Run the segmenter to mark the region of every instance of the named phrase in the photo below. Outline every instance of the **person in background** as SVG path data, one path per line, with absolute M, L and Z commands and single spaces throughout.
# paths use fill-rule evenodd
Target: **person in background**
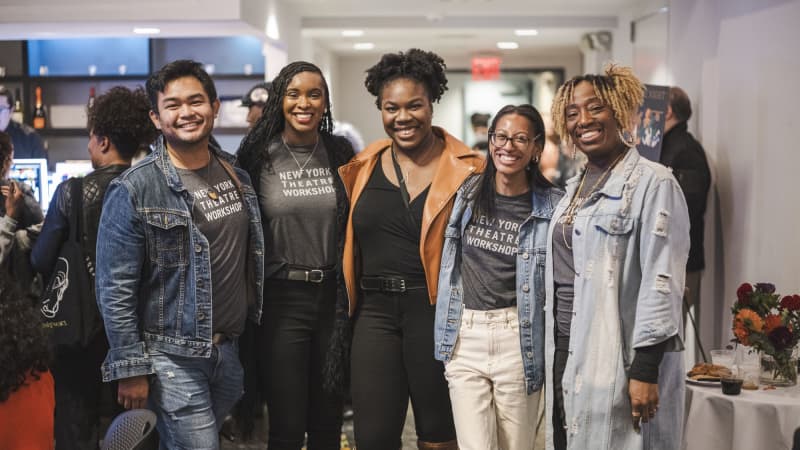
M 141 146 L 149 145 L 156 137 L 157 131 L 149 117 L 149 101 L 143 89 L 132 91 L 125 87 L 118 86 L 97 97 L 93 105 L 87 110 L 88 152 L 94 170 L 81 179 L 71 178 L 58 185 L 51 201 L 41 234 L 31 253 L 31 262 L 35 270 L 49 279 L 58 259 L 61 246 L 69 237 L 69 213 L 75 206 L 71 197 L 73 183 L 82 183 L 82 203 L 80 236 L 84 255 L 91 265 L 95 266 L 98 229 L 105 191 L 110 182 L 130 167 L 131 159 Z M 97 331 L 89 347 L 57 352 L 52 369 L 56 384 L 56 405 L 55 432 L 59 450 L 68 449 L 96 450 L 101 436 L 100 421 L 101 412 L 114 410 L 114 386 L 102 384 L 100 367 L 109 346 L 97 311 L 97 323 L 83 324 Z M 93 290 L 80 294 L 86 303 L 85 308 L 97 309 L 95 294 Z
M 487 152 L 489 148 L 488 138 L 488 130 L 490 114 L 480 113 L 475 112 L 470 117 L 470 121 L 473 134 L 475 141 L 472 147 L 474 150 L 478 150 L 483 152 Z
M 266 106 L 269 95 L 270 84 L 265 82 L 255 84 L 241 99 L 241 106 L 249 108 L 246 119 L 248 124 L 248 129 L 251 130 L 261 117 Z
M 41 138 L 32 127 L 11 120 L 11 114 L 15 99 L 9 89 L 4 86 L 0 85 L 0 131 L 8 133 L 11 138 L 16 154 L 16 158 L 48 158 L 48 154 Z
M 702 273 L 705 267 L 704 250 L 704 215 L 706 210 L 708 193 L 711 183 L 711 174 L 703 147 L 688 131 L 687 122 L 692 114 L 691 102 L 687 94 L 680 87 L 669 87 L 669 102 L 666 113 L 665 132 L 660 155 L 660 162 L 671 169 L 683 192 L 688 208 L 690 223 L 690 248 L 686 268 L 686 289 L 687 305 L 694 307 L 694 321 L 699 324 L 700 308 L 700 301 L 699 297 Z
M 157 426 L 162 448 L 219 449 L 218 433 L 224 419 L 243 392 L 243 371 L 239 360 L 237 339 L 244 329 L 246 320 L 260 321 L 263 283 L 263 239 L 258 201 L 246 172 L 232 166 L 232 157 L 212 143 L 211 133 L 220 104 L 213 81 L 199 62 L 177 59 L 152 74 L 145 84 L 150 103 L 150 119 L 161 133 L 150 156 L 109 183 L 104 201 L 97 240 L 97 298 L 110 348 L 101 369 L 105 383 L 118 379 L 117 401 L 126 409 L 148 406 L 158 414 Z
M 13 144 L 8 133 L 0 132 L 0 276 L 5 277 L 18 286 L 21 292 L 33 302 L 38 299 L 38 292 L 35 273 L 30 263 L 30 251 L 40 232 L 43 215 L 41 208 L 30 187 L 8 178 L 15 154 Z
M 53 418 L 55 404 L 53 379 L 48 369 L 49 357 L 47 339 L 38 312 L 15 284 L 4 277 L 0 277 L 0 368 L 0 448 L 4 450 L 46 450 L 54 448 Z
M 432 126 L 433 103 L 439 100 L 447 87 L 444 61 L 436 54 L 413 48 L 407 52 L 384 54 L 379 62 L 367 71 L 366 88 L 374 96 L 388 137 L 371 144 L 339 171 L 350 198 L 351 206 L 344 251 L 343 266 L 351 316 L 355 319 L 351 361 L 355 435 L 359 450 L 383 450 L 400 448 L 402 431 L 410 396 L 420 449 L 457 449 L 456 438 L 443 364 L 433 358 L 434 342 L 433 335 L 436 293 L 444 234 L 457 189 L 467 177 L 482 170 L 484 162 L 480 155 L 442 129 Z
M 545 143 L 543 119 L 533 105 L 505 106 L 494 116 L 489 133 L 489 156 L 486 169 L 480 177 L 472 178 L 459 189 L 447 228 L 440 271 L 435 326 L 435 358 L 444 362 L 460 450 L 511 449 L 534 449 L 541 388 L 544 382 L 544 263 L 550 217 L 563 192 L 550 183 L 539 170 L 538 162 Z
M 335 171 L 353 157 L 353 149 L 345 138 L 332 135 L 333 126 L 328 85 L 320 69 L 311 63 L 299 61 L 286 65 L 273 81 L 264 113 L 246 137 L 238 152 L 239 163 L 254 180 L 259 199 L 268 251 L 265 256 L 265 321 L 261 338 L 254 347 L 261 357 L 266 371 L 266 397 L 269 414 L 269 448 L 277 450 L 300 450 L 306 437 L 308 450 L 338 449 L 342 420 L 342 393 L 345 387 L 346 348 L 349 337 L 346 294 L 341 274 L 341 261 L 348 207 L 346 192 Z
M 683 294 L 685 266 L 689 248 L 689 220 L 685 200 L 677 181 L 663 165 L 641 158 L 635 147 L 634 120 L 645 89 L 630 68 L 609 64 L 602 75 L 575 76 L 558 89 L 552 107 L 554 127 L 563 140 L 587 156 L 585 170 L 567 183 L 567 192 L 554 213 L 548 237 L 552 250 L 546 257 L 546 404 L 552 415 L 555 449 L 673 449 L 681 447 L 685 381 L 684 383 L 681 300 Z

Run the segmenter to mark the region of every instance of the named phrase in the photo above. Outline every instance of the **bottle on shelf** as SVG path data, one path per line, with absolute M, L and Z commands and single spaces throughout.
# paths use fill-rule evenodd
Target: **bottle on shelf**
M 15 101 L 13 107 L 12 115 L 11 119 L 18 123 L 23 123 L 24 117 L 22 105 L 22 101 L 19 87 L 15 91 Z
M 87 108 L 90 109 L 94 106 L 95 100 L 95 95 L 96 91 L 94 86 L 92 86 L 91 88 L 90 86 L 90 91 L 88 100 L 87 104 Z
M 346 433 L 341 433 L 340 438 L 340 450 L 351 450 L 351 447 L 347 436 Z
M 46 121 L 47 123 L 46 114 L 43 106 L 42 99 L 42 94 L 41 87 L 37 86 L 35 89 L 35 94 L 36 100 L 35 107 L 33 115 L 33 128 L 38 129 L 42 129 L 46 127 Z

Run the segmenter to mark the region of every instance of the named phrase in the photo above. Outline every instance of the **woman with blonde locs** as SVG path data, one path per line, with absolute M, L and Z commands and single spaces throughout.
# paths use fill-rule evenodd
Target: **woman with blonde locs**
M 249 172 L 259 198 L 264 227 L 265 249 L 264 321 L 249 349 L 256 353 L 266 375 L 263 383 L 269 414 L 269 449 L 274 450 L 300 450 L 307 434 L 307 449 L 339 449 L 349 332 L 347 300 L 341 272 L 342 252 L 348 205 L 344 187 L 334 172 L 354 155 L 348 140 L 331 134 L 333 128 L 329 88 L 320 69 L 309 62 L 293 62 L 283 68 L 273 81 L 263 114 L 242 142 L 238 154 L 239 164 Z
M 402 432 L 410 396 L 420 449 L 456 449 L 456 437 L 443 365 L 433 357 L 434 307 L 444 234 L 457 189 L 468 176 L 481 170 L 484 163 L 480 155 L 442 129 L 432 126 L 433 105 L 446 90 L 445 64 L 439 56 L 416 48 L 406 52 L 385 54 L 378 63 L 368 70 L 365 85 L 376 101 L 388 139 L 375 141 L 339 170 L 351 201 L 351 210 L 347 230 L 343 266 L 354 325 L 351 363 L 356 445 L 361 450 L 400 449 Z
M 640 157 L 634 145 L 634 118 L 643 98 L 644 87 L 629 68 L 609 64 L 603 74 L 574 77 L 557 90 L 552 109 L 554 125 L 561 138 L 588 157 L 586 168 L 568 182 L 566 195 L 557 206 L 549 230 L 546 269 L 545 341 L 546 345 L 546 405 L 554 427 L 548 429 L 548 443 L 558 449 L 674 449 L 681 446 L 684 392 L 683 344 L 679 335 L 686 263 L 689 247 L 689 221 L 686 203 L 678 183 L 666 167 Z
M 548 227 L 554 208 L 564 194 L 543 176 L 538 165 L 545 143 L 545 129 L 542 117 L 532 105 L 505 106 L 494 116 L 489 133 L 487 167 L 483 175 L 471 177 L 459 190 L 445 235 L 436 308 L 435 357 L 444 362 L 460 450 L 534 449 L 541 388 L 544 382 L 544 267 Z

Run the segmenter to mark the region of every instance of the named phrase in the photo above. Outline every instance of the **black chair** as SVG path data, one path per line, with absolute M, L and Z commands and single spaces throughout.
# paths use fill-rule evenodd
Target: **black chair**
M 158 435 L 155 431 L 157 417 L 152 411 L 145 409 L 132 409 L 124 412 L 118 415 L 112 422 L 108 430 L 102 443 L 101 450 L 156 450 L 158 447 Z
M 793 445 L 792 449 L 795 450 L 800 450 L 800 428 L 796 429 L 796 430 L 794 434 L 793 441 Z

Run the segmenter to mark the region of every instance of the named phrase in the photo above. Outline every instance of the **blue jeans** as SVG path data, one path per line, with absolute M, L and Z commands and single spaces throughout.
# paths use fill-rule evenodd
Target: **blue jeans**
M 161 448 L 173 450 L 182 449 L 191 450 L 208 449 L 219 450 L 218 432 L 225 417 L 243 393 L 243 370 L 238 357 L 238 344 L 234 341 L 227 341 L 218 345 L 214 345 L 211 358 L 195 358 L 172 355 L 156 351 L 149 351 L 155 372 L 150 388 L 149 404 L 158 416 L 157 428 L 160 436 Z

